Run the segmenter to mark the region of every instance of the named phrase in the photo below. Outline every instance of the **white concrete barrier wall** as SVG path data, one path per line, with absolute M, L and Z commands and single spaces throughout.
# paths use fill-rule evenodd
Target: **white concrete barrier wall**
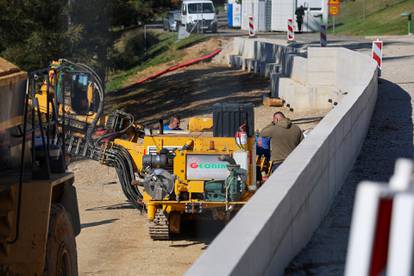
M 334 109 L 330 111 L 305 140 L 300 144 L 246 205 L 216 238 L 202 256 L 195 262 L 185 275 L 282 275 L 286 266 L 307 243 L 327 212 L 335 196 L 341 187 L 357 156 L 364 141 L 375 106 L 377 95 L 377 75 L 375 63 L 366 56 L 343 48 L 327 49 L 319 48 L 310 51 L 309 61 L 317 71 L 317 63 L 325 58 L 324 52 L 334 60 L 331 68 L 333 72 L 321 71 L 320 74 L 332 77 L 338 89 L 344 89 L 349 92 Z

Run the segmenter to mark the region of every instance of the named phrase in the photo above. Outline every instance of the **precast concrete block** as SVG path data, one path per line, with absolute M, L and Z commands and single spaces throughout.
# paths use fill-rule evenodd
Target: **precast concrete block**
M 270 78 L 271 82 L 271 96 L 272 98 L 276 98 L 279 97 L 279 86 L 280 78 L 282 74 L 280 73 L 272 73 Z
M 295 242 L 293 239 L 293 235 L 292 231 L 286 231 L 283 238 L 280 243 L 276 245 L 273 257 L 270 261 L 264 273 L 265 276 L 280 276 L 284 275 L 285 267 L 289 264 L 290 260 L 294 257 L 297 252 L 292 251 L 292 246 Z M 260 275 L 259 273 L 255 275 Z
M 335 154 L 334 154 L 332 158 L 330 160 L 328 168 L 329 172 L 329 197 L 331 198 L 331 202 L 332 202 L 336 194 L 336 181 L 335 177 L 336 173 L 336 165 L 335 158 L 337 158 Z
M 314 72 L 308 71 L 307 80 L 307 84 L 314 87 L 321 86 L 334 86 L 335 84 L 335 73 L 333 72 L 328 71 L 324 72 Z
M 292 70 L 293 66 L 293 60 L 295 56 L 295 54 L 290 53 L 286 53 L 283 58 L 282 63 L 282 71 L 284 75 L 285 76 L 290 77 L 291 75 Z
M 242 55 L 244 58 L 253 59 L 255 58 L 255 44 L 256 40 L 254 39 L 244 39 L 244 42 L 242 51 Z
M 294 56 L 293 59 L 293 63 L 291 73 L 291 78 L 295 80 L 304 84 L 307 82 L 307 59 L 304 58 L 299 56 Z
M 344 169 L 344 162 L 342 159 L 341 155 L 342 155 L 344 151 L 344 147 L 340 146 L 337 151 L 336 157 L 333 161 L 335 162 L 335 194 L 338 193 L 341 187 L 344 180 L 342 177 L 342 172 Z
M 308 170 L 308 169 L 304 170 L 302 174 L 300 175 L 292 186 L 290 191 L 291 197 L 294 201 L 292 203 L 290 211 L 293 215 L 297 214 L 302 206 L 306 201 L 310 194 L 317 184 L 320 173 L 318 166 L 312 166 L 312 168 Z M 312 173 L 312 175 L 307 175 L 308 172 Z M 308 165 L 311 166 L 311 164 Z
M 242 60 L 241 56 L 235 55 L 230 55 L 229 58 L 230 63 L 231 67 L 237 69 L 241 69 L 243 66 L 243 58 Z
M 279 73 L 280 71 L 281 65 L 277 63 L 266 63 L 265 68 L 265 77 L 269 77 L 270 79 L 271 74 L 275 73 Z
M 337 55 L 338 48 L 327 48 L 313 47 L 309 47 L 308 50 L 308 58 L 311 59 L 319 57 L 331 57 L 336 59 Z
M 336 129 L 338 128 L 334 127 L 332 131 L 330 136 L 328 137 L 329 151 L 329 160 L 331 160 L 336 157 L 335 156 L 337 151 L 335 136 L 335 132 L 338 130 Z M 335 126 L 337 125 L 333 125 Z
M 240 37 L 235 37 L 233 40 L 233 50 L 235 55 L 242 55 L 243 53 L 243 51 L 245 39 Z
M 349 133 L 353 127 L 352 114 L 352 112 L 349 112 L 345 114 L 344 113 L 342 121 L 343 131 L 343 135 L 345 135 Z
M 266 77 L 265 74 L 266 62 L 260 61 L 257 63 L 257 67 L 258 71 L 257 74 L 258 74 L 262 77 Z
M 249 58 L 245 58 L 244 61 L 245 68 L 244 69 L 249 72 L 253 72 L 254 68 L 254 59 Z

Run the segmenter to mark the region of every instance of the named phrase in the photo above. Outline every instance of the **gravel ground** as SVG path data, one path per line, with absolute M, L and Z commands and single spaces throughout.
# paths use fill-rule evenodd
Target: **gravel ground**
M 148 234 L 146 213 L 142 214 L 127 203 L 121 190 L 114 170 L 91 160 L 83 160 L 71 164 L 70 169 L 75 172 L 82 226 L 81 234 L 77 238 L 79 269 L 80 275 L 182 275 L 198 257 L 225 225 L 212 221 L 200 221 L 183 225 L 183 233 L 170 241 L 152 241 Z M 121 94 L 108 96 L 108 105 L 120 105 L 128 111 L 133 112 L 137 119 L 144 122 L 162 117 L 167 118 L 172 112 L 183 117 L 183 128 L 189 116 L 210 114 L 212 103 L 223 101 L 250 102 L 255 103 L 255 127 L 260 130 L 269 123 L 275 111 L 282 110 L 292 119 L 298 116 L 285 109 L 261 106 L 262 95 L 268 91 L 269 83 L 247 72 L 232 70 L 222 65 L 212 64 L 200 64 L 185 70 L 181 70 L 167 76 L 163 76 L 158 82 L 150 82 L 142 87 L 128 89 Z M 312 128 L 316 123 L 303 125 L 304 129 Z M 320 115 L 318 114 L 300 114 L 304 115 Z
M 185 226 L 183 234 L 170 241 L 152 241 L 147 234 L 146 216 L 133 208 L 127 203 L 119 187 L 117 178 L 113 169 L 105 167 L 93 161 L 80 161 L 71 165 L 71 169 L 76 172 L 76 186 L 78 191 L 82 225 L 82 231 L 77 240 L 79 255 L 79 270 L 81 275 L 182 275 L 214 238 L 224 226 L 219 224 L 201 222 Z M 343 271 L 355 186 L 363 179 L 386 181 L 392 173 L 394 160 L 402 155 L 412 157 L 412 113 L 410 92 L 414 94 L 414 43 L 412 39 L 402 39 L 392 38 L 385 41 L 385 63 L 377 107 L 362 153 L 343 188 L 338 195 L 328 215 L 306 248 L 297 256 L 286 272 L 292 275 L 322 274 L 327 275 L 340 275 Z M 163 99 L 162 111 L 168 114 L 178 112 L 172 109 L 166 91 L 172 90 L 189 95 L 178 97 L 182 116 L 202 115 L 211 105 L 217 96 L 214 92 L 216 87 L 221 87 L 226 99 L 255 102 L 256 128 L 261 128 L 269 122 L 272 114 L 279 109 L 260 106 L 260 95 L 269 88 L 242 72 L 231 72 L 216 65 L 211 68 L 207 65 L 197 65 L 192 73 L 178 72 L 176 78 L 169 76 L 164 77 L 162 86 L 152 88 L 150 83 L 151 100 Z M 144 116 L 139 119 L 151 120 L 155 113 L 161 112 L 142 105 L 151 103 L 140 103 L 140 109 L 133 108 L 143 96 L 141 91 L 129 91 L 122 103 L 127 110 Z M 347 47 L 369 53 L 370 41 L 360 40 L 345 43 Z M 179 83 L 185 83 L 185 90 L 177 90 Z M 309 43 L 313 41 L 311 36 L 303 36 L 304 40 Z M 284 110 L 291 119 L 298 116 Z M 344 38 L 338 38 L 336 43 L 343 43 Z M 202 91 L 202 94 L 194 94 L 194 90 Z M 302 128 L 312 128 L 314 125 L 306 125 Z M 193 100 L 188 99 L 195 95 Z
M 328 214 L 308 244 L 292 262 L 286 271 L 286 275 L 342 275 L 344 271 L 345 260 L 353 206 L 353 202 L 357 185 L 363 180 L 370 180 L 384 182 L 388 181 L 393 172 L 395 160 L 402 157 L 413 158 L 413 113 L 412 109 L 414 90 L 414 37 L 390 37 L 384 39 L 384 63 L 381 81 L 379 85 L 379 91 L 376 109 L 372 119 L 368 134 L 360 155 L 357 160 L 345 183 L 336 198 Z M 356 46 L 357 50 L 370 53 L 365 45 L 369 42 L 360 42 L 360 48 Z

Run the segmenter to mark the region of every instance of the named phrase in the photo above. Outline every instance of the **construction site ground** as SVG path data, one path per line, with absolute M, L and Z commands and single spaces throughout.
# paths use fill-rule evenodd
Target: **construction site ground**
M 182 233 L 170 241 L 152 241 L 148 235 L 146 214 L 137 210 L 126 201 L 119 185 L 115 170 L 89 160 L 82 160 L 71 164 L 70 169 L 75 172 L 81 216 L 82 232 L 77 238 L 79 269 L 81 275 L 182 275 L 204 250 L 224 226 L 223 223 L 211 221 L 198 221 L 184 224 Z M 246 72 L 232 69 L 224 65 L 215 63 L 203 63 L 168 74 L 139 86 L 133 84 L 134 78 L 131 78 L 129 86 L 115 93 L 110 93 L 107 98 L 107 112 L 116 109 L 122 109 L 133 114 L 136 120 L 142 123 L 154 123 L 160 118 L 167 118 L 174 113 L 183 118 L 183 129 L 189 116 L 211 116 L 212 104 L 223 102 L 247 102 L 255 104 L 255 128 L 260 129 L 269 124 L 274 112 L 282 109 L 291 119 L 301 116 L 321 114 L 295 114 L 284 108 L 262 106 L 262 96 L 269 91 L 270 81 Z M 306 129 L 312 128 L 316 123 L 301 125 Z

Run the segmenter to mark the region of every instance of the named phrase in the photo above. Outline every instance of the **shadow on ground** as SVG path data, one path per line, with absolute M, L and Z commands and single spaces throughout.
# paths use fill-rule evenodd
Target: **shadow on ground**
M 376 107 L 367 136 L 360 154 L 354 166 L 342 188 L 336 198 L 327 216 L 308 244 L 291 263 L 286 270 L 286 275 L 343 275 L 352 213 L 353 203 L 356 189 L 359 183 L 364 180 L 369 180 L 381 182 L 387 182 L 394 171 L 394 164 L 397 158 L 413 158 L 413 128 L 411 98 L 409 93 L 396 84 L 383 80 L 379 85 L 378 99 Z
M 261 104 L 263 93 L 268 92 L 270 84 L 269 80 L 261 79 L 254 75 L 243 71 L 233 70 L 227 67 L 208 64 L 199 66 L 195 69 L 188 69 L 169 75 L 164 76 L 140 86 L 132 85 L 114 93 L 110 93 L 107 98 L 107 112 L 116 109 L 121 109 L 134 115 L 136 120 L 141 123 L 153 123 L 162 118 L 166 119 L 173 114 L 183 117 L 205 114 L 211 112 L 213 104 L 226 101 L 237 102 L 250 102 L 256 105 Z
M 196 219 L 194 220 L 186 220 L 182 222 L 181 229 L 181 233 L 173 236 L 171 241 L 188 241 L 184 244 L 181 242 L 178 244 L 171 243 L 170 247 L 183 247 L 183 248 L 197 244 L 204 244 L 203 250 L 207 248 L 208 246 L 221 231 L 225 227 L 226 223 L 221 221 L 207 220 Z
M 107 220 L 98 221 L 89 223 L 85 223 L 81 224 L 81 229 L 92 227 L 98 226 L 106 224 L 109 224 L 114 222 L 120 219 L 105 219 Z

